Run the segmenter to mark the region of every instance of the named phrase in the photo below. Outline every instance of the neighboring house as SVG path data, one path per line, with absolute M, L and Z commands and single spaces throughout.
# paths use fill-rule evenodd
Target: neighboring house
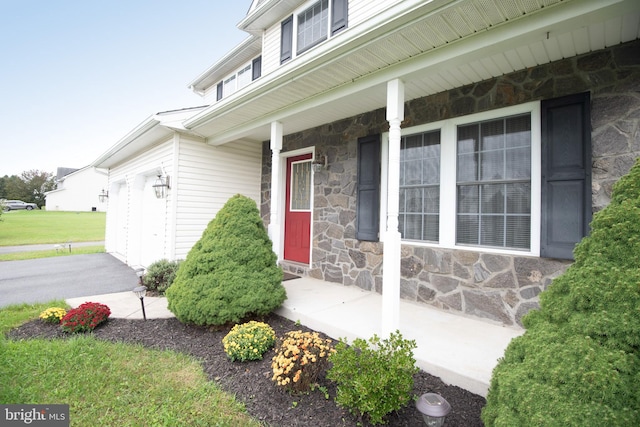
M 109 169 L 108 206 L 106 222 L 105 249 L 130 265 L 146 267 L 160 259 L 183 259 L 194 244 L 198 241 L 207 225 L 229 198 L 240 192 L 260 202 L 260 176 L 261 146 L 251 143 L 241 143 L 218 147 L 205 144 L 202 137 L 187 132 L 180 122 L 204 108 L 199 107 L 158 113 L 148 118 L 95 161 L 93 166 Z
M 80 169 L 58 168 L 56 180 L 58 188 L 45 194 L 46 200 L 46 210 L 51 211 L 106 211 L 106 204 L 99 199 L 99 194 L 107 188 L 108 178 L 107 171 L 90 166 Z
M 163 255 L 181 257 L 195 240 L 181 237 L 186 231 L 177 215 L 218 196 L 219 187 L 212 185 L 204 195 L 183 183 L 183 175 L 190 185 L 206 180 L 217 167 L 214 155 L 191 162 L 181 161 L 177 154 L 184 138 L 193 149 L 245 150 L 244 171 L 235 172 L 229 184 L 251 183 L 248 171 L 259 172 L 260 208 L 282 267 L 289 272 L 383 293 L 382 323 L 384 335 L 397 328 L 399 297 L 455 313 L 518 328 L 524 313 L 538 306 L 538 294 L 571 263 L 573 246 L 587 233 L 592 214 L 608 204 L 613 183 L 628 171 L 640 152 L 640 8 L 635 0 L 547 0 L 543 1 L 433 0 L 255 0 L 238 27 L 250 36 L 192 82 L 189 87 L 212 105 L 194 111 L 180 123 L 182 129 L 155 139 L 160 145 L 150 151 L 141 145 L 126 167 L 106 158 L 95 166 L 120 168 L 116 179 L 115 168 L 110 171 L 110 208 L 115 185 L 143 190 L 161 166 L 173 180 L 163 226 L 172 237 L 185 243 L 179 250 L 165 249 Z M 255 165 L 254 152 L 261 151 L 261 165 Z M 135 180 L 138 173 L 151 178 Z

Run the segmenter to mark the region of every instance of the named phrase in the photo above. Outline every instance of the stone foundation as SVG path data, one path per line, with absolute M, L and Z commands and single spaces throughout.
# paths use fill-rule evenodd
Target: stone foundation
M 640 41 L 630 43 L 532 68 L 406 103 L 403 128 L 537 100 L 548 99 L 587 91 L 591 91 L 593 212 L 597 212 L 609 203 L 613 184 L 630 169 L 636 158 L 640 157 Z M 328 158 L 328 168 L 314 175 L 313 252 L 310 266 L 283 262 L 286 271 L 381 293 L 383 244 L 355 240 L 356 143 L 358 138 L 388 131 L 384 108 L 357 116 L 285 136 L 282 152 L 313 146 Z M 440 309 L 510 326 L 521 326 L 521 318 L 527 311 L 538 307 L 538 294 L 566 269 L 570 262 L 546 259 L 437 248 L 405 243 L 402 248 L 402 263 L 401 298 L 434 306 Z M 268 225 L 270 209 L 271 153 L 266 141 L 263 147 L 263 169 L 261 214 Z

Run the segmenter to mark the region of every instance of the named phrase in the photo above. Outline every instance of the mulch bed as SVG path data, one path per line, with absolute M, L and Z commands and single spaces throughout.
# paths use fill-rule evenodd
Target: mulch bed
M 272 381 L 271 358 L 275 354 L 272 349 L 261 361 L 247 362 L 231 362 L 225 354 L 221 341 L 231 328 L 215 329 L 185 325 L 174 318 L 146 320 L 110 319 L 92 332 L 96 338 L 113 342 L 137 343 L 149 348 L 187 353 L 200 360 L 208 377 L 244 404 L 251 415 L 271 426 L 291 427 L 296 426 L 370 426 L 367 420 L 350 414 L 348 410 L 338 407 L 334 401 L 336 390 L 335 385 L 324 378 L 320 379 L 318 389 L 305 394 L 291 394 L 277 388 Z M 484 398 L 455 386 L 447 385 L 438 378 L 421 371 L 414 376 L 414 395 L 418 396 L 429 391 L 442 395 L 452 405 L 452 410 L 444 425 L 465 427 L 484 426 L 479 415 L 486 402 Z M 9 332 L 8 337 L 14 339 L 47 338 L 51 339 L 70 337 L 57 327 L 35 319 Z M 420 412 L 411 404 L 397 412 L 389 414 L 386 418 L 389 426 L 424 426 Z M 282 317 L 273 314 L 261 320 L 267 322 L 275 331 L 278 338 L 290 330 L 310 330 Z M 322 390 L 327 390 L 329 395 L 327 400 Z

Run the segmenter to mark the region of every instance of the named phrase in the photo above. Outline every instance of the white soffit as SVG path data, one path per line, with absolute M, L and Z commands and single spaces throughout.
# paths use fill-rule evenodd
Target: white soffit
M 219 144 L 249 135 L 258 140 L 269 140 L 268 120 L 283 121 L 286 134 L 296 132 L 325 123 L 384 107 L 386 98 L 380 95 L 379 87 L 386 79 L 403 78 L 407 100 L 430 95 L 515 71 L 592 51 L 636 39 L 640 34 L 640 11 L 634 0 L 528 0 L 496 2 L 491 0 L 456 1 L 427 16 L 419 16 L 403 26 L 362 44 L 358 47 L 301 75 L 283 79 L 275 88 L 258 95 L 252 92 L 252 86 L 247 87 L 243 93 L 214 107 L 213 120 L 198 124 L 194 129 L 207 136 L 210 143 Z M 223 104 L 234 105 L 227 108 Z

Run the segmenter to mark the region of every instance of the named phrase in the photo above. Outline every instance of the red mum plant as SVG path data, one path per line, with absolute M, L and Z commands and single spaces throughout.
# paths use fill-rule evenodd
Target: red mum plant
M 63 331 L 73 333 L 91 331 L 104 321 L 106 321 L 111 312 L 108 306 L 100 303 L 90 302 L 85 302 L 78 307 L 68 311 L 61 321 L 61 326 Z

